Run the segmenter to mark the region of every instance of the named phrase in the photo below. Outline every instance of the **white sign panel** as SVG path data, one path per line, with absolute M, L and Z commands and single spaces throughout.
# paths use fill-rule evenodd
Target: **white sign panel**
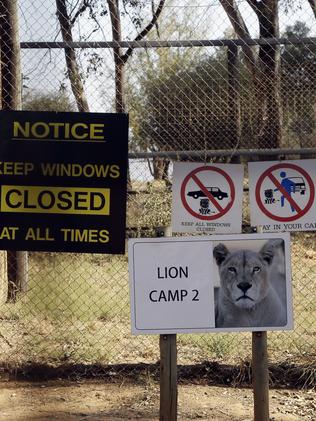
M 238 164 L 214 164 L 192 163 L 174 163 L 172 195 L 172 232 L 200 233 L 241 233 L 242 213 L 243 173 L 243 166 Z
M 316 230 L 316 211 L 315 194 L 316 172 L 316 160 L 270 162 L 253 162 L 249 163 L 249 180 L 250 212 L 251 226 L 260 226 L 263 232 L 298 231 L 305 231 Z
M 290 265 L 289 233 L 281 234 L 250 234 L 194 237 L 142 239 L 129 240 L 130 299 L 131 303 L 131 321 L 133 334 L 157 334 L 229 331 L 283 330 L 292 328 L 292 303 Z

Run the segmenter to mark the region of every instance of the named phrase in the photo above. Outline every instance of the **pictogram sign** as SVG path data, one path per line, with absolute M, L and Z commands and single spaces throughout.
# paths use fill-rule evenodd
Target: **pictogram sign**
M 289 164 L 276 164 L 265 171 L 260 177 L 257 183 L 256 190 L 256 199 L 259 206 L 263 213 L 276 221 L 287 222 L 298 219 L 307 213 L 314 201 L 315 194 L 315 190 L 313 182 L 311 178 L 305 170 L 297 165 L 288 163 Z M 288 216 L 282 216 L 276 215 L 269 211 L 268 207 L 271 201 L 262 201 L 261 192 L 262 184 L 266 177 L 272 182 L 273 191 L 279 191 L 281 195 L 281 207 L 285 207 L 285 202 L 288 201 L 291 209 L 292 215 Z M 299 196 L 294 197 L 295 193 L 305 194 L 308 188 L 310 192 L 308 200 L 305 206 L 301 206 Z M 295 171 L 296 177 L 286 177 L 286 169 L 291 169 Z M 280 169 L 280 175 L 283 181 L 279 181 L 273 172 Z M 297 186 L 297 182 L 301 182 L 301 187 Z M 265 191 L 265 197 L 267 194 L 265 189 Z M 308 184 L 306 187 L 306 180 Z
M 261 226 L 264 231 L 298 231 L 315 229 L 315 218 L 311 217 L 314 213 L 315 203 L 315 160 L 305 160 L 301 161 L 293 161 L 273 163 L 267 162 L 249 163 L 251 224 Z
M 175 163 L 173 177 L 173 192 L 172 225 L 174 231 L 181 232 L 201 232 L 224 233 L 237 233 L 241 231 L 241 207 L 242 189 L 243 169 L 241 165 L 225 164 L 217 164 Z
M 189 173 L 184 180 L 181 187 L 181 200 L 183 205 L 190 214 L 199 219 L 206 220 L 214 220 L 226 214 L 232 208 L 235 198 L 235 188 L 232 180 L 228 173 L 219 168 L 212 166 L 203 166 L 197 168 Z M 222 191 L 219 187 L 215 186 L 208 187 L 201 180 L 201 176 L 203 172 L 210 172 L 210 179 L 212 176 L 212 171 L 222 176 L 224 179 L 221 184 L 225 184 L 225 180 L 229 187 L 229 192 Z M 187 196 L 193 197 L 194 199 L 198 199 L 200 197 L 206 197 L 214 208 L 213 215 L 208 214 L 198 213 L 188 201 Z M 195 183 L 197 188 L 196 190 L 187 192 L 189 182 Z M 229 199 L 224 206 L 220 202 L 225 198 Z

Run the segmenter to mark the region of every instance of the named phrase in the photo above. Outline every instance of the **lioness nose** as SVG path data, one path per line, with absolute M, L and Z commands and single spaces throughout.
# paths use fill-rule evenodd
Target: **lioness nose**
M 244 293 L 249 289 L 250 289 L 252 285 L 250 283 L 246 282 L 241 282 L 237 284 L 237 287 L 243 291 Z

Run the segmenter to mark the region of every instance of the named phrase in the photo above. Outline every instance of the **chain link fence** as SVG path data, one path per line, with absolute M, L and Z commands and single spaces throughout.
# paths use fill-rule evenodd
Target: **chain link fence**
M 21 68 L 22 110 L 128 112 L 130 116 L 129 186 L 126 237 L 153 236 L 157 226 L 170 225 L 171 203 L 172 163 L 177 160 L 235 162 L 246 162 L 253 159 L 310 158 L 316 154 L 316 78 L 315 3 L 311 1 L 258 1 L 200 0 L 195 2 L 184 0 L 101 1 L 95 0 L 25 0 L 17 2 L 18 19 L 8 30 L 18 34 L 21 42 Z M 93 373 L 104 374 L 107 367 L 119 364 L 154 363 L 159 359 L 158 337 L 154 336 L 133 337 L 130 333 L 128 273 L 128 256 L 29 252 L 24 285 L 12 284 L 19 260 L 1 251 L 0 260 L 0 359 L 2 366 L 11 368 L 41 365 L 56 367 L 73 366 L 80 374 L 94 366 Z M 269 333 L 270 360 L 274 363 L 288 362 L 315 367 L 316 331 L 315 289 L 316 285 L 316 247 L 314 233 L 292 234 L 292 260 L 295 328 L 293 332 Z M 205 361 L 236 364 L 251 359 L 251 334 L 178 335 L 178 364 L 200 364 Z M 249 232 L 249 214 L 246 176 L 243 221 L 244 230 Z M 10 44 L 6 44 L 2 26 L 1 47 L 3 59 Z M 2 89 L 11 83 L 2 72 Z M 0 0 L 2 13 L 8 2 Z

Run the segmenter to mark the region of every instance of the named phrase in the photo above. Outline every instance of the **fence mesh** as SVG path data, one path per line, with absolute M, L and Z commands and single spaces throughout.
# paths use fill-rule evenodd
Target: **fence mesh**
M 13 29 L 25 46 L 21 51 L 22 93 L 22 108 L 26 110 L 86 111 L 101 112 L 126 111 L 130 116 L 130 152 L 155 152 L 228 150 L 227 156 L 215 158 L 225 162 L 236 159 L 234 152 L 243 149 L 262 149 L 293 148 L 293 157 L 299 157 L 299 148 L 315 148 L 316 122 L 316 72 L 315 9 L 310 1 L 253 1 L 203 0 L 130 1 L 24 0 L 18 2 L 18 23 Z M 4 366 L 12 367 L 38 363 L 56 366 L 67 364 L 99 365 L 104 366 L 118 363 L 155 362 L 159 359 L 158 340 L 156 336 L 132 337 L 130 331 L 128 272 L 128 256 L 55 253 L 28 253 L 27 282 L 22 287 L 11 282 L 17 269 L 17 260 L 1 251 L 0 260 L 1 305 L 0 310 L 0 359 Z M 289 360 L 298 364 L 314 360 L 316 345 L 315 290 L 316 284 L 315 237 L 313 233 L 292 234 L 292 258 L 295 328 L 293 332 L 269 334 L 270 359 L 274 362 Z M 129 159 L 130 180 L 127 215 L 127 237 L 153 236 L 155 227 L 170 224 L 172 159 L 157 157 Z M 203 334 L 197 335 L 179 335 L 178 355 L 180 364 L 193 364 L 208 360 L 232 362 L 250 358 L 251 338 L 248 334 Z M 65 41 L 105 42 L 112 41 L 182 41 L 195 40 L 191 46 L 160 48 L 46 48 L 32 48 L 25 43 Z M 245 200 L 243 226 L 249 227 L 249 209 Z M 215 46 L 205 45 L 203 40 L 227 40 Z M 241 155 L 240 160 L 246 164 L 249 157 Z M 7 1 L 0 1 L 0 8 L 6 7 Z M 8 47 L 2 39 L 2 53 Z M 186 160 L 195 159 L 188 153 Z

